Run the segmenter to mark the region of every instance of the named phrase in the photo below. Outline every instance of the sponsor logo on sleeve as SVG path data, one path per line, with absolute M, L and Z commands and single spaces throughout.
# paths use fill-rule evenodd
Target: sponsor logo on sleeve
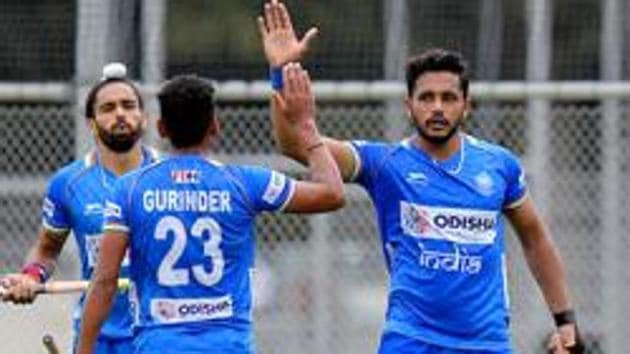
M 264 193 L 262 199 L 266 202 L 270 204 L 274 204 L 282 193 L 287 182 L 287 179 L 285 175 L 274 171 L 272 171 L 270 180 Z
M 406 181 L 413 184 L 427 185 L 428 181 L 428 177 L 423 173 L 421 172 L 410 172 L 407 174 Z
M 521 189 L 526 187 L 526 179 L 524 171 L 521 171 L 520 175 L 519 176 L 518 182 L 519 184 L 519 188 L 521 188 Z
M 219 298 L 191 298 L 173 299 L 157 298 L 151 300 L 151 315 L 156 322 L 161 323 L 173 323 L 196 322 L 217 319 L 229 318 L 233 316 L 233 302 L 231 296 L 227 295 Z
M 98 215 L 103 214 L 103 208 L 102 204 L 98 203 L 87 203 L 84 210 L 84 215 Z
M 122 211 L 120 206 L 112 202 L 108 201 L 107 201 L 105 205 L 105 210 L 104 214 L 105 218 L 121 218 L 122 216 Z
M 55 205 L 49 198 L 45 198 L 43 202 L 42 210 L 43 210 L 44 215 L 48 218 L 53 218 L 55 210 Z
M 422 205 L 401 201 L 400 209 L 402 231 L 407 235 L 423 239 L 443 240 L 463 244 L 493 244 L 496 236 L 497 212 L 493 211 L 459 208 L 445 208 Z

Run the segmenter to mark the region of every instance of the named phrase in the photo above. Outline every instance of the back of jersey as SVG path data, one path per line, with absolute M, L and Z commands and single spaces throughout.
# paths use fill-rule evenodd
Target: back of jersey
M 137 324 L 140 329 L 175 327 L 215 332 L 220 329 L 251 332 L 251 303 L 250 274 L 253 267 L 255 245 L 253 231 L 255 214 L 263 210 L 278 210 L 289 200 L 295 183 L 283 175 L 266 169 L 250 167 L 227 167 L 195 155 L 181 155 L 166 160 L 127 176 L 117 184 L 107 212 L 106 229 L 119 229 L 130 234 L 130 269 L 138 304 Z

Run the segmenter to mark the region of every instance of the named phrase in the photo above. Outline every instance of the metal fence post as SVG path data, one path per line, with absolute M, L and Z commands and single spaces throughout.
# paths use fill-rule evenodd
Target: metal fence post
M 549 204 L 551 201 L 548 197 L 552 181 L 548 172 L 550 153 L 550 132 L 551 111 L 549 102 L 545 99 L 529 99 L 527 103 L 526 117 L 528 124 L 528 143 L 526 147 L 526 169 L 532 177 L 534 183 L 530 185 L 536 204 L 542 215 L 549 222 L 553 222 L 550 218 Z M 544 81 L 549 78 L 551 57 L 552 39 L 551 31 L 552 7 L 549 0 L 533 0 L 526 2 L 528 19 L 526 78 L 529 81 Z M 547 313 L 542 311 L 531 311 L 532 308 L 540 308 L 537 303 L 530 302 L 527 306 L 529 310 L 524 312 L 522 325 L 531 328 L 544 328 L 549 322 Z M 532 287 L 526 290 L 530 293 L 538 293 L 532 281 L 527 284 Z M 527 339 L 527 343 L 535 343 L 542 340 L 535 337 Z M 536 336 L 540 333 L 533 331 L 531 335 Z M 534 301 L 540 301 L 537 297 Z
M 619 128 L 620 110 L 619 101 L 615 99 L 604 99 L 602 108 L 603 134 L 601 188 L 601 211 L 602 228 L 601 232 L 603 261 L 602 274 L 604 282 L 603 294 L 604 298 L 602 303 L 604 312 L 602 330 L 605 334 L 604 341 L 604 352 L 609 353 L 620 353 L 629 346 L 629 341 L 624 334 L 623 319 L 624 298 L 622 293 L 623 285 L 620 279 L 622 269 L 623 255 L 620 250 L 622 232 L 621 228 L 620 207 L 621 149 L 619 145 Z M 605 0 L 602 4 L 602 24 L 600 60 L 602 69 L 602 80 L 617 81 L 621 79 L 623 41 L 621 34 L 621 15 L 620 2 L 616 0 Z
M 384 8 L 383 23 L 385 30 L 385 35 L 384 72 L 385 80 L 404 81 L 405 76 L 404 67 L 408 54 L 408 31 L 409 26 L 407 12 L 407 0 L 391 0 L 389 1 L 384 1 Z M 385 136 L 388 141 L 401 139 L 404 133 L 407 122 L 404 115 L 402 101 L 403 97 L 398 98 L 385 100 L 385 107 L 386 131 Z
M 310 257 L 313 271 L 313 321 L 314 347 L 310 353 L 322 353 L 335 352 L 331 347 L 332 343 L 332 334 L 335 327 L 330 312 L 331 307 L 329 301 L 331 297 L 330 291 L 334 285 L 330 278 L 334 273 L 332 256 L 334 252 L 330 244 L 329 235 L 330 237 L 332 217 L 327 214 L 317 214 L 310 217 L 310 221 L 312 233 L 309 238 L 310 248 L 312 252 Z

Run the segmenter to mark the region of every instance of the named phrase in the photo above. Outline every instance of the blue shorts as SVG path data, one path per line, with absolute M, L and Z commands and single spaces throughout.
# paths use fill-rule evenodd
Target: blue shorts
M 499 351 L 457 349 L 449 348 L 427 343 L 415 338 L 402 335 L 396 332 L 385 332 L 382 337 L 378 352 L 378 354 L 472 354 L 514 354 L 511 350 Z
M 135 349 L 133 345 L 133 338 L 111 338 L 99 336 L 95 345 L 94 349 L 93 354 L 135 354 Z M 73 346 L 73 353 L 77 352 L 76 351 L 76 347 L 78 343 L 78 337 L 75 336 Z

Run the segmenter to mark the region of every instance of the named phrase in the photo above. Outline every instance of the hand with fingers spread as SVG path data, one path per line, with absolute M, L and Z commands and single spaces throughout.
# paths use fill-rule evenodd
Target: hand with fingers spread
M 29 304 L 33 302 L 37 295 L 36 291 L 39 281 L 29 274 L 21 274 L 11 274 L 7 275 L 0 280 L 0 287 L 2 287 L 1 296 L 3 302 L 11 302 L 17 304 Z
M 302 60 L 304 55 L 308 50 L 310 43 L 318 33 L 318 29 L 314 27 L 310 28 L 301 40 L 298 40 L 290 17 L 287 9 L 285 5 L 277 0 L 272 0 L 264 5 L 264 16 L 258 17 L 258 24 L 262 39 L 265 55 L 271 67 L 279 67 L 289 62 Z
M 300 64 L 296 63 L 289 63 L 283 67 L 284 86 L 280 93 L 274 93 L 273 99 L 275 104 L 287 119 L 300 143 L 305 150 L 318 143 L 321 139 L 317 130 L 315 119 L 315 104 L 314 97 L 311 86 L 311 81 L 308 72 L 302 68 Z

